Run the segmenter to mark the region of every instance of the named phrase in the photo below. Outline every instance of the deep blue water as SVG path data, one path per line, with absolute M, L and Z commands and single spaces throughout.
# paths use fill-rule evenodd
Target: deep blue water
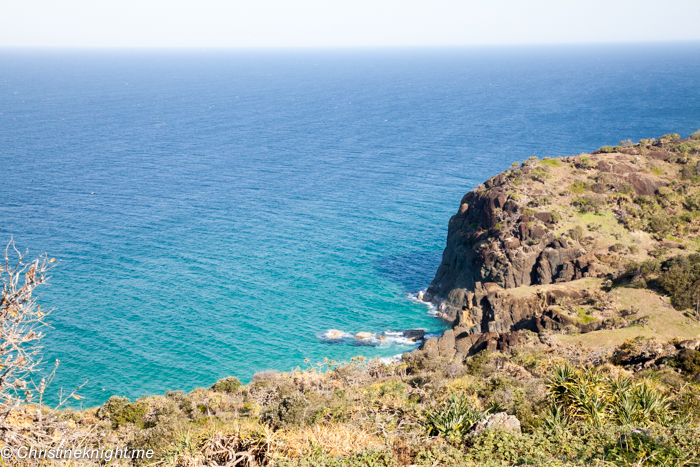
M 629 138 L 633 140 L 677 131 L 685 137 L 700 126 L 700 44 L 428 50 L 239 52 L 183 51 L 0 51 L 0 239 L 61 259 L 40 301 L 55 308 L 44 344 L 46 361 L 62 360 L 52 392 L 90 380 L 82 392 L 91 406 L 116 393 L 130 397 L 207 385 L 228 374 L 248 380 L 256 370 L 285 370 L 326 356 L 341 361 L 355 355 L 390 356 L 411 348 L 396 344 L 377 347 L 325 342 L 320 336 L 327 329 L 380 332 L 418 326 L 437 332 L 445 326 L 407 295 L 427 286 L 439 262 L 449 217 L 456 211 L 462 195 L 488 177 L 527 157 L 577 154 Z

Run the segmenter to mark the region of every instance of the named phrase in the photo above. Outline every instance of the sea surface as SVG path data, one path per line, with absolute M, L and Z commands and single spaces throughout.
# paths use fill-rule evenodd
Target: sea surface
M 350 337 L 331 342 L 323 336 L 329 330 L 381 333 L 416 327 L 439 333 L 446 326 L 409 295 L 427 287 L 441 258 L 449 217 L 456 212 L 462 195 L 489 177 L 530 156 L 563 156 L 592 151 L 600 146 L 676 132 L 686 137 L 700 127 L 700 44 L 669 44 L 441 49 L 263 51 L 160 51 L 0 50 L 0 241 L 14 240 L 33 255 L 45 252 L 61 261 L 40 296 L 42 306 L 54 308 L 43 344 L 46 367 L 61 362 L 47 398 L 53 402 L 59 388 L 71 389 L 87 381 L 81 392 L 84 406 L 98 405 L 112 395 L 139 396 L 206 386 L 229 374 L 248 382 L 257 370 L 302 368 L 328 358 L 342 362 L 356 355 L 389 357 L 414 348 L 393 334 L 365 345 Z

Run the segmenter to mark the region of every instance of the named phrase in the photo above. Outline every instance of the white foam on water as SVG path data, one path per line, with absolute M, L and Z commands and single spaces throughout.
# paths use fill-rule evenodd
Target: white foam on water
M 438 307 L 434 303 L 421 300 L 418 299 L 418 293 L 413 294 L 412 292 L 407 295 L 410 301 L 420 304 L 426 307 L 429 315 L 434 316 L 439 316 Z M 425 293 L 425 290 L 421 291 Z
M 332 329 L 321 333 L 317 336 L 322 340 L 329 343 L 342 343 L 360 346 L 371 346 L 381 348 L 386 348 L 394 346 L 410 347 L 414 347 L 420 344 L 420 341 L 414 341 L 403 336 L 403 331 L 384 331 L 376 333 L 372 333 L 370 337 L 361 339 L 357 338 L 353 334 L 340 330 Z
M 350 339 L 354 339 L 353 335 L 344 331 L 333 329 L 331 329 L 324 332 L 319 336 L 322 340 L 330 342 L 335 342 L 342 341 Z
M 402 361 L 402 354 L 398 354 L 396 355 L 387 357 L 383 357 L 378 360 L 381 362 L 387 364 L 389 364 Z

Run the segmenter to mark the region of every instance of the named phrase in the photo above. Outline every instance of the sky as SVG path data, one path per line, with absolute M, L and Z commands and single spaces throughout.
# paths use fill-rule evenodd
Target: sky
M 223 48 L 392 47 L 629 42 L 682 41 L 700 40 L 700 0 L 461 0 L 174 0 L 0 0 L 0 47 Z

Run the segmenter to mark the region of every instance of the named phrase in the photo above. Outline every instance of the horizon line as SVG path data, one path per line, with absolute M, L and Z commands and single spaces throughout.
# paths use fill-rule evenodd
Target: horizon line
M 0 45 L 0 50 L 39 50 L 54 51 L 67 50 L 82 51 L 119 50 L 128 51 L 147 50 L 192 51 L 289 51 L 373 50 L 427 50 L 450 49 L 501 48 L 542 47 L 572 47 L 595 46 L 687 45 L 700 44 L 700 39 L 684 40 L 667 40 L 639 41 L 632 40 L 626 41 L 559 42 L 494 43 L 410 45 L 350 45 L 316 46 L 301 45 L 291 46 L 261 46 L 193 45 L 131 45 L 127 46 L 109 45 L 92 46 L 88 45 Z

